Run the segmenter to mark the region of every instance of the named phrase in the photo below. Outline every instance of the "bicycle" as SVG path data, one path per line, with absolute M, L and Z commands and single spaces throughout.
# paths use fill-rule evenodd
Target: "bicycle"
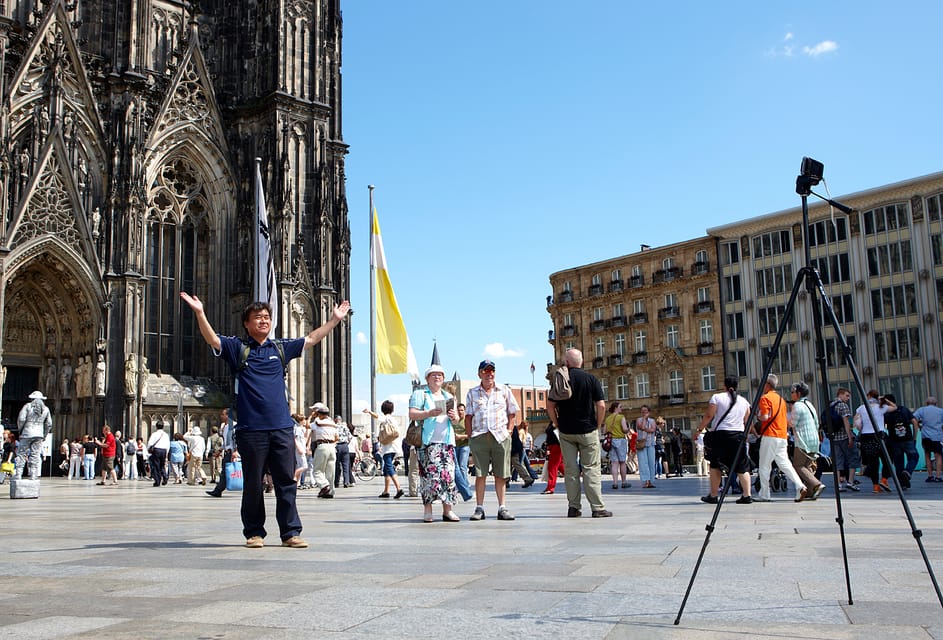
M 354 469 L 354 473 L 358 480 L 367 482 L 373 480 L 381 471 L 380 466 L 374 458 L 368 454 L 360 455 L 355 458 Z

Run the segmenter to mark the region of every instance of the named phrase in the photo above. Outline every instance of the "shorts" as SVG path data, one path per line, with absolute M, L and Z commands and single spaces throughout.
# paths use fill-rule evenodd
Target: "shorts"
M 943 454 L 943 442 L 933 440 L 925 438 L 921 438 L 921 442 L 924 452 L 930 453 Z
M 396 475 L 394 460 L 395 456 L 395 453 L 387 453 L 382 456 L 382 476 L 392 477 Z
M 609 452 L 609 457 L 610 461 L 619 462 L 626 462 L 627 459 L 628 443 L 627 439 L 623 438 L 613 438 L 611 450 Z
M 744 433 L 740 431 L 709 431 L 710 437 L 709 453 L 710 469 L 731 469 L 738 452 Z M 750 462 L 745 450 L 739 460 L 735 473 L 748 473 L 750 469 Z
M 109 457 L 103 457 L 102 470 L 104 472 L 109 472 L 114 470 L 115 456 Z
M 503 442 L 499 443 L 490 431 L 484 434 L 472 437 L 469 442 L 470 450 L 474 458 L 477 475 L 483 477 L 488 476 L 489 466 L 495 478 L 510 478 L 510 453 L 511 437 L 506 437 Z
M 853 468 L 857 468 L 856 462 L 860 457 L 857 453 L 857 449 L 854 445 L 850 445 L 846 438 L 841 440 L 835 440 L 831 449 L 833 466 L 836 469 L 840 471 L 846 471 Z
M 295 469 L 307 469 L 308 465 L 306 455 L 301 454 L 296 451 L 295 454 Z

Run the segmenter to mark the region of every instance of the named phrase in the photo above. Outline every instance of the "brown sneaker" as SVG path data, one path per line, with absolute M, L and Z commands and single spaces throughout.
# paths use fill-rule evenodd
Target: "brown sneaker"
M 264 541 L 262 537 L 258 536 L 254 536 L 249 538 L 248 538 L 245 544 L 246 548 L 260 548 L 264 547 Z
M 282 541 L 281 546 L 285 547 L 296 548 L 308 548 L 308 543 L 304 540 L 298 536 L 293 536 L 289 538 Z

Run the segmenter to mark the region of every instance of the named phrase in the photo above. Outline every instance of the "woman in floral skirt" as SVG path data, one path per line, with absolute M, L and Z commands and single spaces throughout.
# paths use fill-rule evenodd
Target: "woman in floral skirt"
M 432 365 L 425 372 L 427 386 L 416 390 L 410 398 L 409 407 L 409 419 L 422 421 L 422 445 L 418 453 L 421 476 L 420 491 L 424 508 L 424 522 L 433 522 L 432 504 L 436 499 L 442 502 L 442 520 L 455 523 L 461 519 L 452 511 L 452 505 L 456 502 L 455 467 L 455 435 L 450 422 L 458 419 L 454 404 L 454 397 L 442 388 L 445 376 L 443 368 L 438 365 Z

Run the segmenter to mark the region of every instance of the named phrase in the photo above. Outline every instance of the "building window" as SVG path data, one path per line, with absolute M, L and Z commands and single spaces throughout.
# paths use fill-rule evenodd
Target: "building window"
M 594 286 L 601 286 L 602 282 L 601 281 L 601 276 L 598 274 L 594 274 L 591 278 L 591 285 Z
M 662 260 L 662 269 L 666 271 L 674 268 L 674 260 L 671 256 Z
M 920 358 L 921 354 L 919 330 L 915 327 L 911 327 L 883 332 L 875 332 L 874 336 L 877 361 L 882 362 L 893 362 L 899 359 Z
M 678 307 L 677 300 L 677 294 L 673 293 L 669 293 L 664 295 L 665 308 L 672 309 Z
M 595 357 L 600 358 L 605 357 L 605 338 L 601 337 L 597 337 L 595 340 L 594 347 Z
M 649 373 L 637 373 L 635 376 L 636 398 L 645 398 L 650 397 L 650 388 Z
M 622 303 L 617 303 L 612 306 L 612 318 L 618 318 L 624 316 L 624 308 Z
M 604 311 L 603 307 L 594 307 L 593 310 L 593 321 L 600 321 L 604 320 Z
M 927 217 L 929 221 L 937 221 L 941 220 L 941 197 L 943 194 L 937 194 L 927 198 L 926 203 Z
M 609 398 L 608 391 L 608 379 L 600 378 L 600 383 L 603 393 L 603 397 L 607 399 Z
M 812 259 L 812 266 L 819 271 L 823 284 L 849 281 L 850 277 L 849 259 L 847 253 L 841 253 L 836 255 L 826 256 Z
M 867 253 L 869 275 L 875 277 L 913 270 L 911 243 L 908 239 L 883 245 L 868 248 Z
M 926 385 L 926 381 L 923 375 L 906 375 L 878 379 L 878 387 L 882 393 L 893 393 L 898 402 L 907 406 L 912 407 L 921 405 L 925 400 L 928 394 Z
M 673 370 L 668 373 L 669 393 L 674 396 L 684 395 L 684 385 L 682 371 L 680 370 Z
M 628 398 L 628 379 L 626 375 L 621 375 L 616 378 L 616 399 L 621 400 Z
M 640 265 L 636 265 L 631 268 L 632 277 L 635 278 L 640 278 L 642 275 L 641 267 Z
M 680 336 L 679 326 L 673 324 L 666 327 L 666 347 L 671 348 L 679 348 Z
M 704 344 L 713 342 L 713 324 L 711 320 L 700 320 L 700 343 Z
M 616 269 L 611 272 L 611 282 L 621 282 L 622 278 L 621 273 L 621 269 Z
M 717 380 L 715 366 L 706 366 L 701 368 L 701 387 L 702 391 L 710 391 L 717 388 Z
M 907 208 L 906 204 L 893 204 L 867 211 L 862 214 L 864 230 L 865 235 L 871 235 L 906 228 L 909 226 L 909 222 Z
M 761 234 L 753 238 L 753 255 L 754 259 L 758 259 L 782 254 L 791 251 L 791 238 L 789 230 L 782 230 Z
M 633 313 L 637 315 L 645 313 L 645 304 L 643 300 L 633 300 Z
M 571 292 L 571 285 L 570 281 L 564 281 L 563 284 L 563 291 L 566 292 Z
M 764 335 L 768 335 L 777 333 L 781 323 L 787 320 L 791 322 L 791 318 L 787 319 L 785 315 L 785 305 L 776 305 L 771 307 L 759 308 L 758 313 L 759 334 Z
M 706 250 L 698 250 L 695 254 L 695 262 L 701 264 L 706 264 L 708 261 L 708 254 Z
M 710 287 L 699 287 L 697 290 L 697 303 L 709 302 L 711 298 L 710 297 Z
M 622 356 L 626 355 L 626 333 L 620 333 L 616 335 L 614 341 L 615 355 Z
M 810 225 L 809 230 L 809 245 L 812 247 L 847 240 L 847 219 L 843 217 L 836 217 L 833 224 L 831 219 L 821 220 Z
M 739 339 L 744 337 L 744 318 L 742 312 L 736 312 L 734 313 L 726 314 L 726 324 L 728 339 Z
M 756 270 L 756 291 L 758 296 L 766 296 L 783 293 L 791 290 L 792 284 L 792 265 L 788 264 L 784 264 L 762 269 Z
M 828 367 L 834 367 L 843 366 L 847 364 L 843 351 L 837 338 L 833 337 L 824 339 L 825 345 L 825 349 L 826 363 Z M 847 336 L 847 343 L 853 354 L 855 352 L 856 342 L 855 336 Z
M 724 276 L 724 284 L 726 301 L 730 302 L 742 300 L 741 281 L 740 275 Z
M 730 375 L 734 375 L 741 378 L 747 377 L 746 352 L 741 350 L 737 351 L 728 352 L 727 359 L 727 370 Z
M 721 258 L 724 265 L 736 264 L 740 262 L 740 249 L 738 241 L 723 243 L 720 248 L 721 252 Z
M 837 319 L 840 324 L 854 323 L 854 311 L 853 298 L 852 294 L 845 294 L 831 297 L 832 307 Z M 824 303 L 822 306 L 822 317 L 823 321 L 827 326 L 830 321 L 825 309 Z
M 798 371 L 800 366 L 798 349 L 796 344 L 783 342 L 780 346 L 778 357 L 774 365 L 774 371 L 787 372 L 791 372 Z M 768 350 L 765 355 L 764 367 L 768 362 L 768 358 L 772 355 Z
M 635 352 L 638 353 L 647 352 L 647 338 L 646 331 L 636 331 L 634 336 L 635 348 Z
M 564 323 L 563 321 L 564 326 L 573 326 L 573 314 L 568 312 L 564 314 Z
M 875 319 L 909 315 L 917 313 L 916 307 L 915 286 L 911 284 L 898 285 L 871 291 L 872 307 L 872 315 Z
M 936 266 L 943 264 L 943 235 L 939 234 L 933 234 L 930 236 L 933 264 Z

